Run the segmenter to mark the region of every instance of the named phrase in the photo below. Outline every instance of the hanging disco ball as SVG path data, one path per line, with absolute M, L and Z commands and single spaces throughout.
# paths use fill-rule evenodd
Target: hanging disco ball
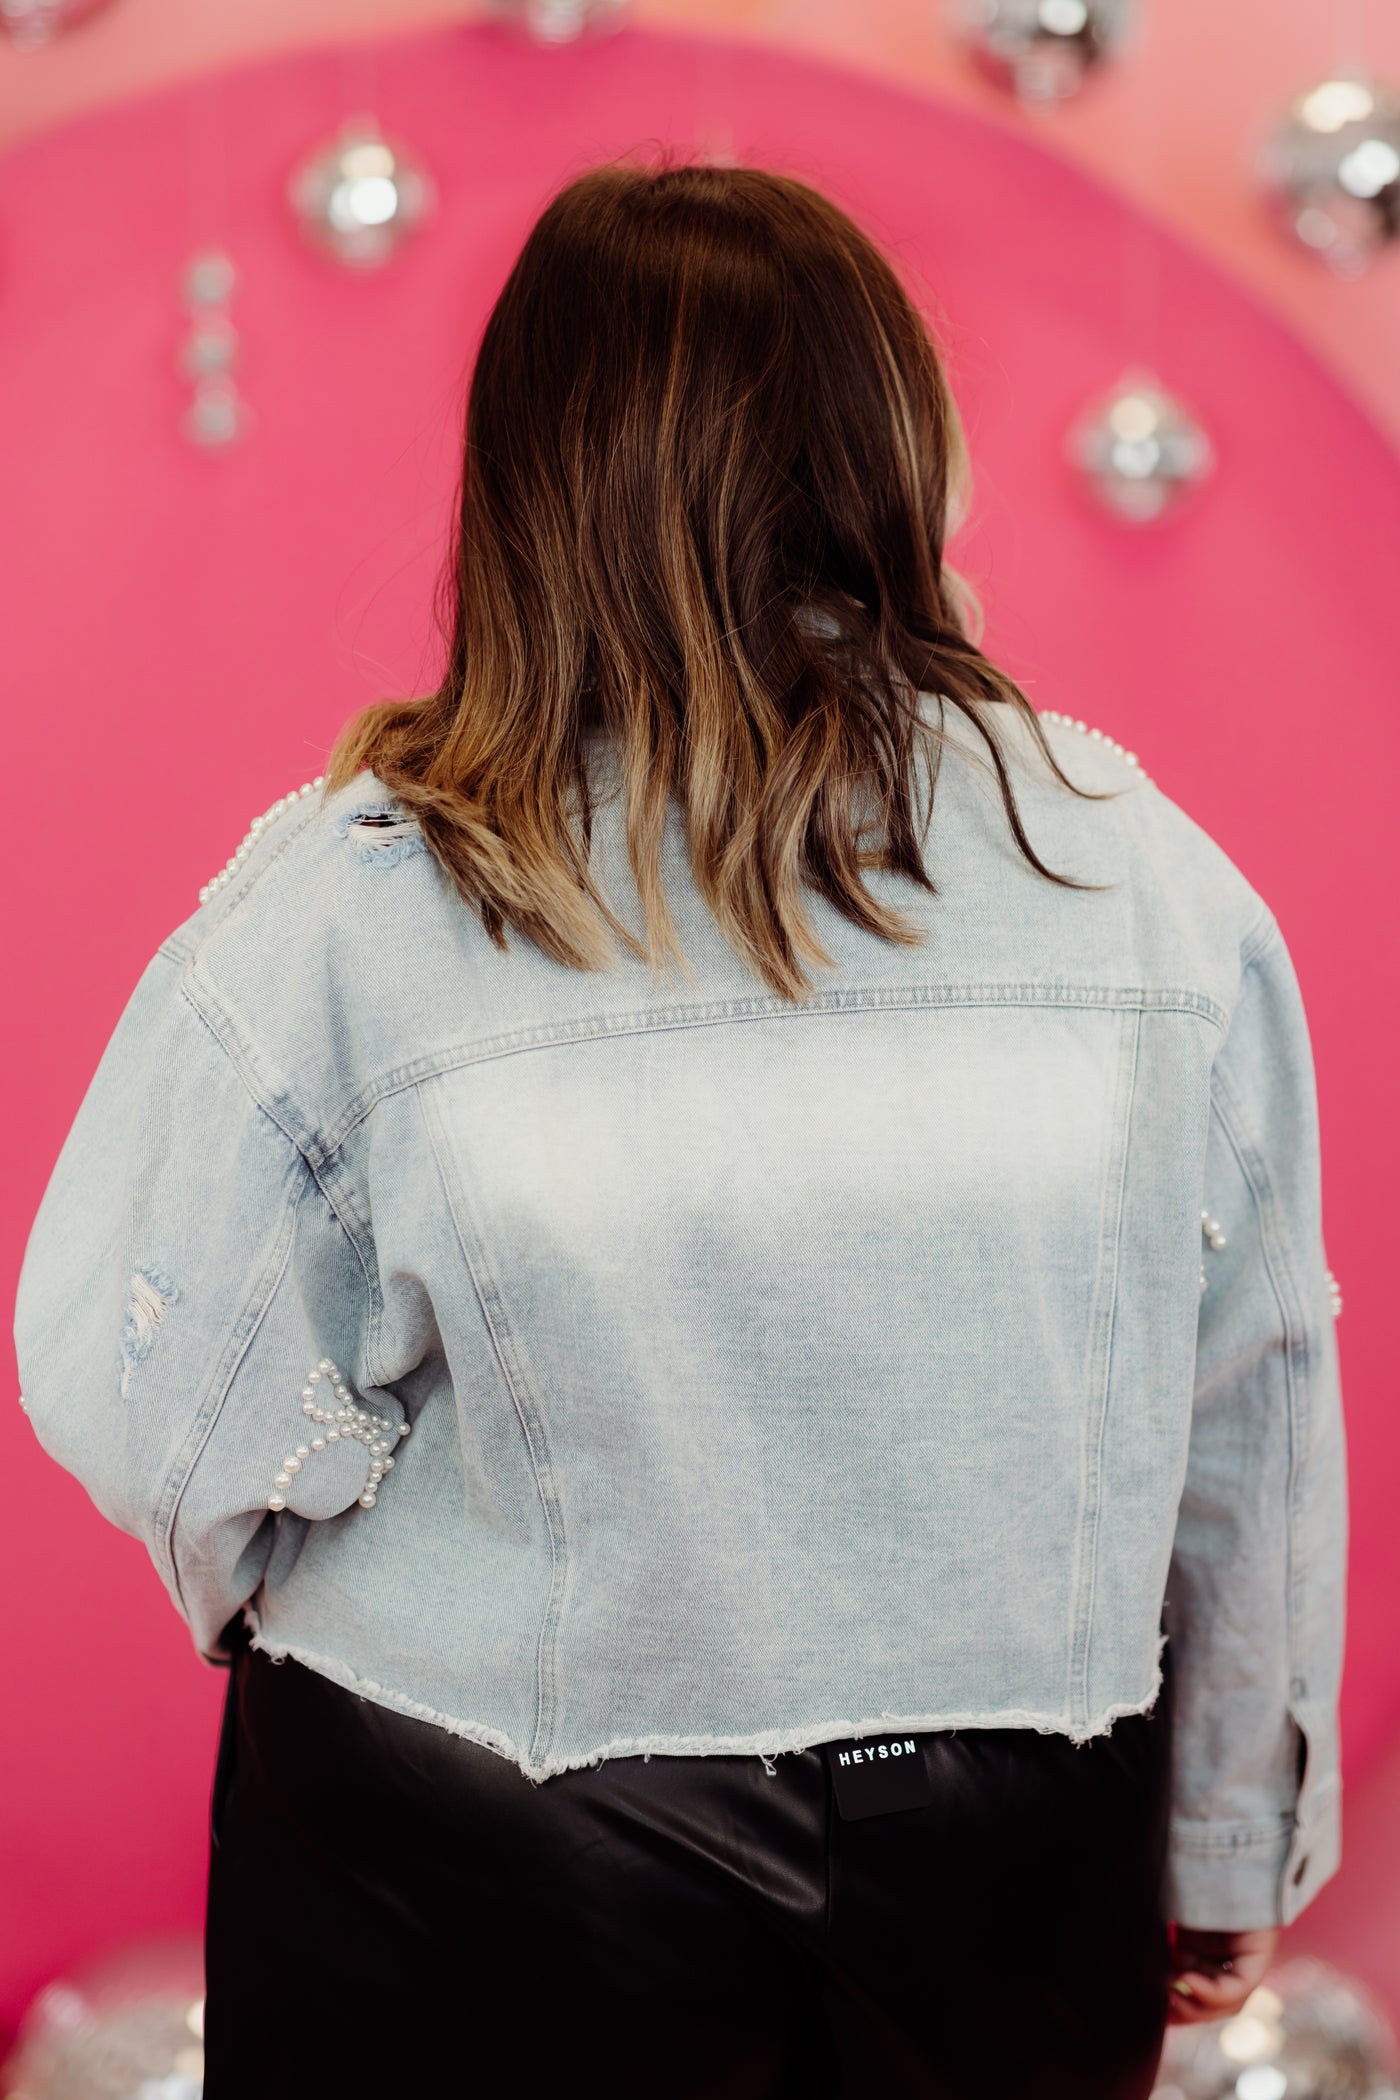
M 22 2020 L 14 2051 L 0 2070 L 0 2091 L 24 2100 L 200 2100 L 204 2085 L 202 1947 L 196 1939 L 136 1943 L 43 1988 Z
M 346 123 L 337 139 L 318 150 L 295 169 L 288 183 L 288 200 L 308 241 L 351 268 L 374 268 L 384 263 L 431 209 L 435 197 L 430 178 L 396 145 L 384 139 L 372 119 L 358 118 Z
M 108 0 L 0 0 L 0 30 L 15 47 L 34 48 L 46 44 L 59 34 L 79 24 L 108 4 Z
M 1343 277 L 1360 276 L 1379 251 L 1400 239 L 1400 91 L 1359 74 L 1326 79 L 1299 97 L 1259 151 L 1259 173 L 1271 206 L 1293 238 Z
M 494 12 L 510 19 L 534 42 L 545 45 L 558 45 L 574 41 L 585 33 L 607 33 L 621 26 L 630 0 L 495 0 Z
M 1169 2027 L 1153 2100 L 1286 2100 L 1396 2100 L 1397 2061 L 1394 2038 L 1380 2011 L 1360 1986 L 1323 1962 L 1300 1956 L 1281 1965 L 1251 1994 L 1237 2014 L 1225 2021 Z
M 1067 454 L 1101 504 L 1120 519 L 1136 524 L 1153 522 L 1174 505 L 1187 490 L 1207 477 L 1215 461 L 1208 435 L 1184 407 L 1149 374 L 1129 374 L 1103 399 L 1091 404 L 1071 430 L 1066 441 Z
M 180 424 L 188 441 L 202 449 L 222 450 L 248 434 L 253 420 L 234 376 L 240 353 L 239 335 L 228 308 L 236 282 L 236 270 L 230 258 L 220 250 L 195 254 L 184 271 L 183 290 L 189 324 L 177 354 L 178 370 L 193 389 Z
M 1079 92 L 1087 76 L 1115 54 L 1131 31 L 1135 0 L 954 0 L 954 22 L 980 68 L 1025 103 L 1042 104 L 1066 100 Z

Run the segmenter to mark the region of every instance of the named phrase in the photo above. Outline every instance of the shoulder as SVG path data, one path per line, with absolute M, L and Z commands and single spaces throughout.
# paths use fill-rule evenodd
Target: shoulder
M 1155 778 L 1150 755 L 1120 740 L 1109 725 L 1095 724 L 1053 709 L 1038 710 L 1033 720 L 1009 707 L 996 711 L 995 728 L 1028 835 L 1049 866 L 1111 884 L 1103 909 L 1132 953 L 1122 960 L 1142 969 L 1170 969 L 1206 984 L 1218 1002 L 1228 1008 L 1243 958 L 1273 921 L 1266 903 L 1224 846 Z M 1047 761 L 1041 738 L 1063 776 L 1079 794 L 1068 791 Z M 975 734 L 961 724 L 956 736 L 960 745 L 976 742 Z M 1036 893 L 1036 903 L 1048 913 L 1051 902 Z
M 1108 795 L 1105 803 L 1078 802 L 1079 809 L 1108 811 L 1125 845 L 1130 867 L 1141 879 L 1193 898 L 1200 908 L 1237 926 L 1244 938 L 1268 907 L 1227 851 L 1152 774 L 1138 753 L 1117 740 L 1111 731 L 1053 710 L 1042 710 L 1037 718 L 1058 763 L 1075 786 Z
M 177 966 L 181 993 L 232 1056 L 251 1091 L 310 1147 L 314 1134 L 364 1082 L 363 1059 L 387 1055 L 396 1017 L 430 1006 L 432 985 L 442 980 L 445 945 L 470 949 L 478 927 L 430 851 L 420 825 L 375 775 L 364 771 L 331 793 L 319 777 L 292 786 L 250 821 L 222 863 L 199 888 L 195 911 L 165 940 L 162 953 Z
M 424 836 L 415 819 L 374 774 L 363 771 L 338 790 L 328 793 L 322 775 L 292 787 L 252 819 L 226 859 L 197 890 L 197 910 L 171 935 L 165 949 L 181 958 L 194 958 L 213 946 L 260 938 L 268 921 L 293 904 L 302 919 L 321 906 L 333 908 L 347 877 L 353 886 L 355 867 L 385 867 L 427 850 Z

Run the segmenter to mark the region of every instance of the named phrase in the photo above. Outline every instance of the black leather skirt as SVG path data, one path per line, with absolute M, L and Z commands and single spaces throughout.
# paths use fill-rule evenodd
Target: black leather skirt
M 207 1921 L 206 2100 L 395 2100 L 498 2095 L 514 2100 L 795 2100 L 804 2095 L 957 2096 L 957 2100 L 1136 2100 L 1153 2086 L 1168 2006 L 1168 1932 L 1162 1905 L 1170 1783 L 1170 1673 L 1156 1707 L 1084 1745 L 1030 1730 L 973 1729 L 908 1738 L 866 1779 L 835 1762 L 853 1744 L 758 1756 L 620 1758 L 533 1784 L 501 1755 L 362 1698 L 298 1663 L 243 1648 L 232 1668 L 214 1785 Z

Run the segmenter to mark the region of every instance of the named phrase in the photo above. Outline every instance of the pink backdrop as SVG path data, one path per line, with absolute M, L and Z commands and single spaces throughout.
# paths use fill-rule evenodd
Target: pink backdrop
M 940 316 L 979 469 L 977 510 L 958 553 L 991 607 L 989 643 L 1037 699 L 1108 728 L 1225 844 L 1279 913 L 1310 1002 L 1323 1097 L 1329 1255 L 1347 1296 L 1342 1338 L 1351 1425 L 1356 1549 L 1345 1729 L 1349 1772 L 1364 1772 L 1400 1721 L 1400 1664 L 1391 1627 L 1400 1545 L 1390 1509 L 1398 1441 L 1386 1323 L 1397 1128 L 1391 1105 L 1398 966 L 1388 907 L 1396 887 L 1393 555 L 1400 531 L 1400 461 L 1297 343 L 1200 258 L 1163 243 L 1159 339 L 1130 340 L 1122 296 L 1125 206 L 1086 177 L 975 116 L 795 58 L 639 32 L 543 58 L 481 27 L 386 43 L 377 54 L 378 111 L 424 158 L 443 190 L 438 221 L 379 278 L 349 277 L 300 247 L 280 204 L 287 167 L 344 113 L 332 56 L 299 56 L 111 110 L 26 145 L 4 163 L 0 226 L 0 389 L 11 423 L 0 529 L 12 790 L 3 828 L 13 1001 L 8 1274 L 83 1087 L 140 967 L 262 807 L 314 772 L 347 710 L 368 697 L 422 688 L 433 660 L 429 599 L 455 463 L 460 389 L 482 317 L 530 220 L 562 176 L 647 138 L 687 144 L 729 127 L 739 152 L 817 180 L 890 243 Z M 0 1986 L 12 2011 L 64 1961 L 134 1931 L 199 1922 L 208 1777 L 222 1678 L 200 1666 L 144 1559 L 33 1446 L 16 1410 L 12 1487 L 0 1543 L 8 1594 L 9 1761 L 0 1807 Z M 1060 431 L 1081 402 L 1144 350 L 1200 409 L 1221 452 L 1217 483 L 1165 530 L 1136 537 L 1094 514 L 1060 463 Z M 178 438 L 178 274 L 201 220 L 188 187 L 221 109 L 231 150 L 225 238 L 242 271 L 234 305 L 257 432 L 237 455 L 197 456 Z

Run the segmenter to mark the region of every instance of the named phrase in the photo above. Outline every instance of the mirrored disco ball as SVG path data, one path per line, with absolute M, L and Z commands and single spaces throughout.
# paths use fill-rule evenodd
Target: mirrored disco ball
M 31 48 L 45 44 L 64 31 L 76 26 L 108 4 L 108 0 L 0 0 L 0 31 L 18 48 Z
M 1154 2100 L 1396 2100 L 1397 2059 L 1394 2037 L 1379 2009 L 1359 1985 L 1324 1963 L 1301 1956 L 1279 1965 L 1249 1997 L 1239 2013 L 1227 2021 L 1169 2027 Z
M 494 12 L 511 20 L 535 42 L 549 46 L 571 42 L 586 32 L 605 33 L 620 27 L 630 0 L 495 0 Z
M 1208 436 L 1186 408 L 1147 374 L 1128 375 L 1107 396 L 1090 405 L 1071 430 L 1066 441 L 1067 454 L 1101 504 L 1116 516 L 1135 524 L 1153 522 L 1210 473 L 1215 460 Z
M 953 0 L 954 25 L 982 70 L 1029 104 L 1063 101 L 1079 92 L 1087 76 L 1119 49 L 1133 25 L 1135 0 Z
M 3 2066 L 3 2092 L 27 2100 L 200 2100 L 204 2084 L 202 1948 L 193 1940 L 138 1943 L 49 1985 L 37 1995 L 23 2019 L 14 2052 Z
M 1300 96 L 1259 151 L 1259 174 L 1272 208 L 1294 239 L 1344 277 L 1360 276 L 1379 251 L 1400 239 L 1400 90 L 1359 75 L 1345 75 L 1323 81 Z
M 335 140 L 319 149 L 295 169 L 288 182 L 288 200 L 307 240 L 351 268 L 374 268 L 384 263 L 433 207 L 434 193 L 429 176 L 406 155 L 403 148 L 385 139 L 372 120 L 361 118 L 349 121 Z

